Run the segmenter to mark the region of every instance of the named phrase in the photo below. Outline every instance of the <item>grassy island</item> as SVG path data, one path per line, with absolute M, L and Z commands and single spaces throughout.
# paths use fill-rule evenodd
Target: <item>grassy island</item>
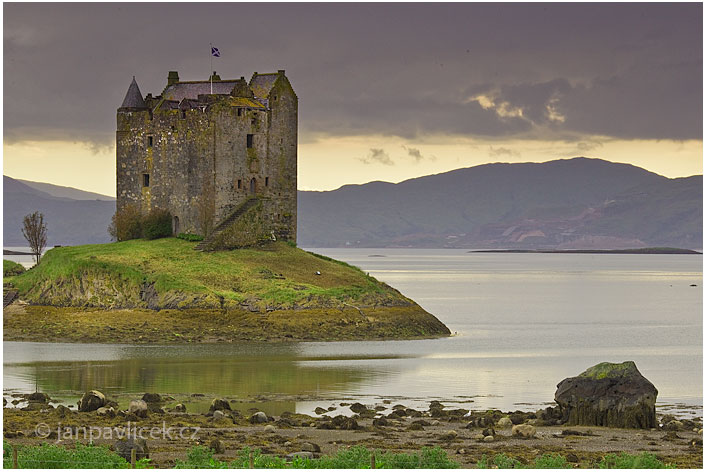
M 5 279 L 18 290 L 20 299 L 28 304 L 14 304 L 4 311 L 5 340 L 91 342 L 224 342 L 239 340 L 313 340 L 400 339 L 447 336 L 451 333 L 443 323 L 394 289 L 348 264 L 302 250 L 283 242 L 271 243 L 262 248 L 212 252 L 194 251 L 195 243 L 173 238 L 152 241 L 136 240 L 106 244 L 55 248 L 47 252 L 39 265 L 23 274 Z

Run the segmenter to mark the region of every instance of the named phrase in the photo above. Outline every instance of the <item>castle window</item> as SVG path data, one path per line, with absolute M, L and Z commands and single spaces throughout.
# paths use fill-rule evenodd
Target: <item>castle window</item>
M 273 96 L 273 101 L 277 101 L 277 96 L 275 96 L 277 95 Z
M 152 147 L 153 145 L 153 138 L 152 136 L 148 136 L 148 147 Z
M 253 148 L 253 141 L 254 135 L 252 134 L 247 134 L 246 141 L 247 148 Z
M 240 189 L 242 188 L 242 181 L 243 180 L 239 179 L 237 181 L 237 188 Z
M 181 118 L 184 119 L 186 118 L 186 112 L 187 111 L 183 110 L 181 112 Z
M 237 116 L 240 116 L 238 117 L 242 116 L 242 108 L 237 108 Z
M 150 185 L 150 177 L 148 173 L 144 173 L 146 174 L 143 174 L 143 187 L 149 187 Z
M 269 177 L 265 177 L 265 186 L 268 186 L 269 184 Z

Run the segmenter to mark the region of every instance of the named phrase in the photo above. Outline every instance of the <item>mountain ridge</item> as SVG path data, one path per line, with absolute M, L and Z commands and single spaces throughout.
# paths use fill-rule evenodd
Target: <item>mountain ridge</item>
M 614 163 L 599 159 L 579 157 L 538 163 L 490 163 L 410 179 L 397 183 L 374 181 L 363 184 L 348 184 L 331 191 L 299 191 L 298 244 L 302 247 L 451 247 L 479 249 L 616 249 L 667 246 L 702 249 L 702 175 L 671 179 L 630 164 Z M 44 212 L 47 221 L 50 244 L 90 244 L 110 241 L 106 229 L 115 210 L 115 202 L 110 200 L 74 199 L 64 196 L 73 194 L 88 198 L 96 194 L 66 187 L 34 182 L 35 186 L 4 176 L 5 209 L 4 236 L 6 246 L 25 245 L 20 232 L 23 216 L 36 210 Z

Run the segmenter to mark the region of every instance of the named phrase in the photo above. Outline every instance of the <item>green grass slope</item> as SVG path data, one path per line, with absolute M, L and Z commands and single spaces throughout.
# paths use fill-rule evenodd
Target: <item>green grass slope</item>
M 54 248 L 46 253 L 38 265 L 24 274 L 6 279 L 18 289 L 21 300 L 46 308 L 28 307 L 27 311 L 50 324 L 63 317 L 66 324 L 78 323 L 84 331 L 96 331 L 80 340 L 105 341 L 100 332 L 102 323 L 114 330 L 123 316 L 155 325 L 157 331 L 175 324 L 184 327 L 184 336 L 199 339 L 203 333 L 198 331 L 208 323 L 216 324 L 218 331 L 228 331 L 227 339 L 242 339 L 247 332 L 250 338 L 341 339 L 424 337 L 449 335 L 449 330 L 440 321 L 394 289 L 348 264 L 301 250 L 285 243 L 273 243 L 264 248 L 213 252 L 194 251 L 195 243 L 173 238 L 152 241 L 136 240 L 109 244 Z M 6 336 L 17 326 L 16 339 L 27 339 L 21 314 L 6 320 Z M 86 311 L 103 311 L 101 324 L 94 322 L 93 316 L 77 317 L 77 311 L 66 308 L 80 308 Z M 58 323 L 55 330 L 44 335 L 76 339 Z M 333 323 L 339 328 L 327 333 L 325 328 Z M 125 311 L 129 314 L 116 316 L 105 314 Z M 264 337 L 258 335 L 264 328 L 271 333 Z M 42 338 L 37 329 L 28 330 Z M 162 313 L 161 320 L 154 315 L 155 311 Z

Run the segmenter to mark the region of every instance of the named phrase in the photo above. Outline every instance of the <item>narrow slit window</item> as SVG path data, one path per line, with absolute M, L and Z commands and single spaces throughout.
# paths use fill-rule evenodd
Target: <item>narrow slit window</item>
M 254 135 L 252 134 L 247 134 L 246 140 L 246 144 L 247 148 L 253 148 L 253 141 Z
M 187 111 L 183 110 L 181 112 L 181 118 L 184 119 L 186 118 L 186 112 Z
M 143 174 L 143 187 L 149 187 L 150 185 L 150 176 L 148 173 L 144 173 L 146 174 Z
M 243 180 L 239 179 L 237 181 L 237 188 L 240 189 L 242 188 L 242 181 Z
M 237 116 L 240 116 L 238 117 L 242 116 L 242 108 L 238 108 L 237 111 Z
M 268 186 L 269 184 L 269 177 L 265 177 L 265 186 Z
M 148 147 L 152 147 L 153 145 L 153 136 L 148 136 Z

